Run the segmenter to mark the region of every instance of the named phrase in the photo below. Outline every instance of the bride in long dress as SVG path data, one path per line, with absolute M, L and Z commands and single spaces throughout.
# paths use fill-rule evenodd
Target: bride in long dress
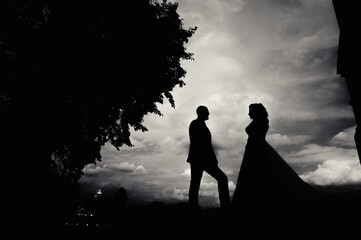
M 245 130 L 248 135 L 247 141 L 235 191 L 232 200 L 232 206 L 236 209 L 246 210 L 252 211 L 256 209 L 260 211 L 280 209 L 281 208 L 286 210 L 293 206 L 299 206 L 309 200 L 314 191 L 312 187 L 301 179 L 298 175 L 276 151 L 266 142 L 266 136 L 269 126 L 268 113 L 264 106 L 260 103 L 255 103 L 249 105 L 249 115 L 252 121 Z

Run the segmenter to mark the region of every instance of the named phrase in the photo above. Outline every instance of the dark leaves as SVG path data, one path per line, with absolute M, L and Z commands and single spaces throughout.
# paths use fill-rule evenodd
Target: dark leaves
M 51 1 L 15 0 L 1 2 L 0 45 L 1 49 L 0 86 L 0 107 L 3 112 L 9 113 L 7 121 L 16 132 L 37 136 L 29 145 L 29 149 L 36 148 L 40 145 L 46 148 L 47 156 L 57 167 L 52 168 L 59 174 L 76 182 L 81 174 L 81 169 L 86 165 L 101 160 L 100 149 L 108 141 L 118 149 L 124 145 L 132 146 L 130 139 L 130 129 L 148 131 L 143 124 L 143 117 L 149 113 L 162 115 L 156 104 L 162 104 L 165 97 L 174 108 L 176 103 L 171 93 L 175 86 L 183 87 L 186 71 L 180 66 L 180 59 L 192 60 L 192 53 L 187 52 L 184 45 L 195 32 L 196 28 L 183 29 L 182 20 L 177 12 L 178 5 L 174 3 L 151 1 Z M 30 115 L 35 126 L 24 127 L 13 119 L 27 119 Z

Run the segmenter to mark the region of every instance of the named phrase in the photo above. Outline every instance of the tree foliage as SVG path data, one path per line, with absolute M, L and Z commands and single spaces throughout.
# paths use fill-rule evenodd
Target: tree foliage
M 6 183 L 7 199 L 13 210 L 10 217 L 17 216 L 21 218 L 21 222 L 34 223 L 38 229 L 41 220 L 45 225 L 51 220 L 61 222 L 70 206 L 75 207 L 77 190 L 76 184 L 81 176 L 83 167 L 101 160 L 101 147 L 108 142 L 118 149 L 124 145 L 132 146 L 130 139 L 130 129 L 146 131 L 143 121 L 144 116 L 148 114 L 162 114 L 156 106 L 168 100 L 173 108 L 175 103 L 171 92 L 175 86 L 183 87 L 186 72 L 180 65 L 181 60 L 192 60 L 192 53 L 187 52 L 185 45 L 190 37 L 195 33 L 197 27 L 184 29 L 182 19 L 177 12 L 177 3 L 163 2 L 148 0 L 130 0 L 126 1 L 114 0 L 1 0 L 0 6 L 0 131 L 2 142 L 1 161 L 9 174 L 3 176 Z M 38 221 L 34 222 L 33 218 L 36 213 Z
M 166 98 L 174 108 L 175 102 L 171 93 L 175 86 L 183 87 L 186 71 L 181 67 L 180 60 L 192 60 L 192 53 L 187 52 L 185 45 L 197 28 L 184 29 L 182 19 L 177 12 L 177 3 L 151 1 L 147 0 L 130 1 L 102 0 L 93 1 L 83 0 L 74 1 L 30 0 L 3 0 L 0 7 L 0 104 L 1 114 L 6 116 L 2 121 L 2 129 L 8 132 L 6 141 L 13 145 L 28 150 L 34 164 L 53 172 L 70 182 L 75 182 L 81 177 L 83 166 L 101 160 L 100 149 L 105 143 L 109 142 L 118 149 L 124 145 L 132 146 L 130 139 L 130 129 L 146 131 L 143 121 L 144 116 L 151 113 L 161 115 L 156 104 L 162 104 Z

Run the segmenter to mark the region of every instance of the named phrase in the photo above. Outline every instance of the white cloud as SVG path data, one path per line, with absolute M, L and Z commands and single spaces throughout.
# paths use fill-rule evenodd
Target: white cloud
M 146 174 L 147 172 L 147 170 L 141 165 L 140 165 L 136 167 L 134 171 L 135 173 L 140 174 Z
M 283 135 L 276 133 L 272 134 L 268 134 L 267 136 L 267 140 L 272 146 L 276 148 L 277 146 L 286 145 L 292 145 L 293 143 L 290 138 L 286 135 Z
M 275 148 L 286 145 L 295 145 L 304 144 L 310 137 L 311 136 L 305 135 L 300 135 L 292 136 L 284 135 L 277 133 L 273 133 L 271 134 L 267 134 L 267 141 Z
M 201 203 L 202 199 L 203 198 L 208 198 L 208 201 L 210 201 L 214 203 L 219 204 L 219 197 L 218 186 L 217 182 L 212 179 L 211 181 L 207 181 L 203 180 L 201 183 L 199 193 L 199 199 Z M 234 191 L 236 186 L 235 185 L 233 181 L 229 181 L 228 184 L 230 195 L 231 198 Z
M 120 171 L 126 173 L 142 174 L 146 174 L 147 172 L 145 168 L 141 165 L 137 166 L 135 164 L 127 162 L 123 162 L 119 163 L 108 163 L 101 166 L 96 166 L 94 169 L 94 165 L 89 165 L 84 168 L 83 172 L 88 175 L 99 173 L 108 169 Z
M 203 178 L 200 185 L 199 194 L 199 198 L 206 197 L 211 197 L 215 200 L 217 201 L 218 199 L 218 186 L 216 181 L 213 181 L 213 179 L 209 181 L 207 181 L 204 179 Z
M 159 145 L 159 149 L 163 152 L 169 152 L 175 155 L 180 155 L 185 153 L 189 149 L 187 149 L 189 141 L 188 137 L 185 137 L 185 136 L 179 139 L 174 138 L 176 137 L 170 136 L 166 136 L 165 138 L 161 140 L 158 144 Z
M 305 181 L 313 184 L 320 185 L 331 185 L 354 184 L 361 184 L 361 166 L 359 162 L 355 159 L 354 161 L 350 160 L 331 159 L 325 161 L 321 164 L 318 165 L 315 171 L 308 172 L 299 176 Z
M 82 170 L 84 174 L 89 175 L 96 175 L 104 171 L 104 168 L 97 166 L 94 165 L 94 164 L 90 164 L 86 166 L 85 166 L 83 170 Z
M 178 188 L 170 189 L 166 188 L 168 189 L 163 189 L 156 197 L 164 201 L 165 198 L 168 201 L 187 201 L 188 199 L 188 189 L 182 188 Z
M 233 181 L 229 181 L 228 184 L 229 190 L 230 192 L 234 192 L 234 191 L 236 187 L 236 185 Z
M 208 182 L 204 180 L 202 181 L 201 182 L 200 187 L 203 191 L 214 190 L 216 189 L 218 185 L 217 184 L 215 181 L 209 182 Z
M 342 131 L 336 135 L 331 139 L 331 143 L 335 145 L 354 147 L 355 147 L 355 143 L 354 136 L 355 134 L 356 126 L 353 126 Z
M 180 175 L 184 176 L 189 177 L 191 176 L 190 169 L 191 168 L 186 168 L 188 169 L 185 169 L 183 173 Z
M 152 180 L 146 180 L 145 182 L 145 186 L 146 184 L 149 188 L 150 186 L 153 187 L 157 186 L 160 184 L 156 181 Z
M 318 163 L 316 169 L 311 171 L 305 172 L 300 176 L 307 182 L 318 185 L 329 185 L 356 184 L 361 184 L 361 167 L 353 138 L 355 127 L 350 127 L 335 135 L 330 141 L 333 146 L 322 146 L 315 144 L 308 144 L 303 149 L 298 152 L 288 155 L 287 158 L 291 163 Z M 345 145 L 348 148 L 344 148 Z
M 238 172 L 247 138 L 244 128 L 249 124 L 248 105 L 254 102 L 263 102 L 270 114 L 270 131 L 266 138 L 274 148 L 287 149 L 285 160 L 300 167 L 320 164 L 315 171 L 305 173 L 306 169 L 300 170 L 309 181 L 325 184 L 329 182 L 356 181 L 358 167 L 350 162 L 357 162 L 358 157 L 352 138 L 352 129 L 347 129 L 334 136 L 328 145 L 321 146 L 311 140 L 327 134 L 337 121 L 337 129 L 343 126 L 348 127 L 353 116 L 352 109 L 346 107 L 347 93 L 344 82 L 337 77 L 335 52 L 338 42 L 338 28 L 331 1 L 284 1 L 234 0 L 220 1 L 216 0 L 204 1 L 181 0 L 178 9 L 186 27 L 199 27 L 186 46 L 187 50 L 194 53 L 195 61 L 182 61 L 182 66 L 187 72 L 185 79 L 186 87 L 173 89 L 176 108 L 172 109 L 168 103 L 159 106 L 163 116 L 147 115 L 144 120 L 144 125 L 148 127 L 148 132 L 132 132 L 131 138 L 135 148 L 123 147 L 118 151 L 108 145 L 103 148 L 102 153 L 104 166 L 85 167 L 85 175 L 103 173 L 97 177 L 97 182 L 119 182 L 146 198 L 162 197 L 176 199 L 184 199 L 188 190 L 190 175 L 189 165 L 186 161 L 189 141 L 188 134 L 189 123 L 196 117 L 195 110 L 199 104 L 207 105 L 211 114 L 207 124 L 212 133 L 212 138 L 220 164 L 231 180 L 229 184 L 230 191 L 235 188 L 235 177 Z M 218 193 L 216 181 L 205 174 L 200 193 L 213 203 L 218 201 Z M 327 119 L 327 126 L 321 126 L 320 120 Z M 322 129 L 315 134 L 309 129 Z M 121 171 L 126 174 L 119 174 L 115 170 Z
M 288 162 L 295 163 L 307 163 L 311 162 L 318 163 L 333 159 L 337 159 L 340 161 L 350 160 L 354 160 L 358 158 L 356 149 L 347 149 L 334 146 L 322 146 L 315 144 L 311 143 L 304 146 L 303 149 L 295 153 L 288 154 L 285 158 Z

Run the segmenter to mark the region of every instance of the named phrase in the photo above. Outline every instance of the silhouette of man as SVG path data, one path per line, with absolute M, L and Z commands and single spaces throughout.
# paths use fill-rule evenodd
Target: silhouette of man
M 212 146 L 211 133 L 205 123 L 205 121 L 209 119 L 209 112 L 206 106 L 200 106 L 196 109 L 197 119 L 192 121 L 189 127 L 189 133 L 190 143 L 189 152 L 187 160 L 190 164 L 191 174 L 191 178 L 189 192 L 189 207 L 198 209 L 198 198 L 201 179 L 204 171 L 205 171 L 210 175 L 217 180 L 218 186 L 218 190 L 221 208 L 228 208 L 230 205 L 230 199 L 228 185 L 228 179 L 224 172 L 218 167 L 218 162 Z

